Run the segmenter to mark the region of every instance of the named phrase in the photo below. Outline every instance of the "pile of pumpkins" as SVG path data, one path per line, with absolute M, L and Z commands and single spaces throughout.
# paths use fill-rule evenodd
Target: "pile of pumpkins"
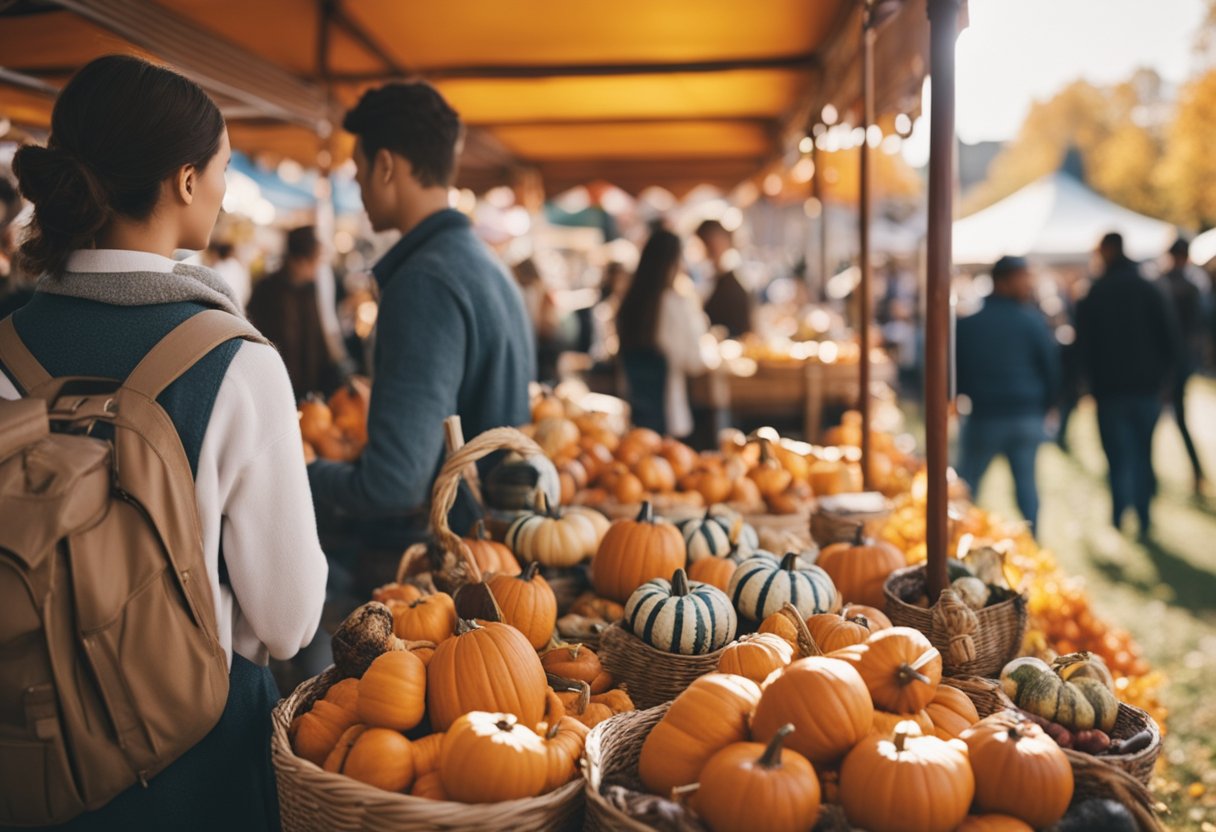
M 306 461 L 310 462 L 318 458 L 339 461 L 353 461 L 360 456 L 368 440 L 368 412 L 370 401 L 370 386 L 366 379 L 353 376 L 335 392 L 327 401 L 316 394 L 309 394 L 299 404 L 298 411 Z

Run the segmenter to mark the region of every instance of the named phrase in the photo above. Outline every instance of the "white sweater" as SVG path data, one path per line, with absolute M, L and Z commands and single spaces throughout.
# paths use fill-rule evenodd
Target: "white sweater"
M 200 450 L 195 485 L 207 569 L 215 602 L 220 640 L 231 662 L 232 651 L 263 666 L 270 657 L 286 660 L 311 641 L 319 622 L 324 597 L 328 567 L 318 539 L 313 505 L 305 468 L 296 406 L 286 368 L 274 347 L 243 341 L 231 362 L 218 391 Z M 70 271 L 89 272 L 171 271 L 175 261 L 146 252 L 112 251 L 76 251 L 67 264 Z M 15 399 L 20 395 L 5 375 L 0 372 L 0 398 Z M 221 541 L 230 584 L 219 584 L 218 561 Z
M 657 346 L 668 361 L 665 402 L 668 433 L 677 438 L 684 438 L 693 432 L 694 424 L 687 391 L 687 375 L 701 375 L 708 366 L 702 350 L 702 339 L 708 330 L 706 317 L 694 292 L 684 279 L 679 281 L 661 295 L 656 336 Z

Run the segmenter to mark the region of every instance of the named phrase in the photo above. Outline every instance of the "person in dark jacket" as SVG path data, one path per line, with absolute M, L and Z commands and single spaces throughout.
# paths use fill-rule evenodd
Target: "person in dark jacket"
M 323 253 L 313 226 L 305 226 L 288 231 L 282 267 L 275 273 L 259 281 L 254 288 L 248 307 L 248 318 L 279 350 L 287 367 L 295 395 L 299 399 L 311 392 L 326 393 L 338 384 L 337 364 L 332 358 L 325 336 L 318 304 L 316 277 Z
M 1033 305 L 1034 277 L 1028 263 L 1021 257 L 1003 257 L 992 267 L 993 292 L 979 312 L 957 322 L 957 392 L 970 400 L 970 411 L 963 425 L 960 440 L 959 475 L 977 492 L 984 473 L 997 455 L 1006 455 L 1013 473 L 1019 510 L 1032 528 L 1037 522 L 1039 504 L 1035 475 L 1036 452 L 1044 437 L 1044 418 L 1057 396 L 1060 380 L 1060 365 L 1057 344 L 1039 310 Z
M 467 217 L 447 206 L 462 128 L 458 115 L 431 85 L 417 82 L 392 84 L 367 92 L 346 116 L 343 127 L 357 137 L 354 158 L 364 206 L 375 231 L 398 230 L 403 235 L 372 269 L 380 290 L 369 419 L 369 443 L 357 463 L 318 461 L 309 466 L 310 479 L 316 503 L 360 518 L 359 527 L 386 549 L 415 542 L 425 535 L 427 502 L 445 453 L 443 420 L 459 414 L 467 439 L 494 427 L 525 424 L 530 416 L 528 386 L 535 376 L 535 345 L 520 290 L 505 267 L 476 236 Z M 467 497 L 457 503 L 453 531 L 465 534 L 475 517 Z
M 736 338 L 752 331 L 752 299 L 727 262 L 727 253 L 735 250 L 730 232 L 717 220 L 706 220 L 696 229 L 696 234 L 703 244 L 715 271 L 713 289 L 704 304 L 704 310 L 709 319 L 710 325 L 724 327 L 730 337 Z
M 1203 301 L 1200 287 L 1192 278 L 1189 259 L 1189 242 L 1179 237 L 1170 248 L 1171 267 L 1161 278 L 1161 287 L 1170 301 L 1184 346 L 1183 363 L 1174 377 L 1171 392 L 1171 404 L 1174 417 L 1182 437 L 1192 466 L 1194 494 L 1201 495 L 1205 492 L 1205 479 L 1201 463 L 1187 423 L 1185 409 L 1185 390 L 1190 377 L 1202 365 L 1206 336 L 1203 315 Z
M 1151 528 L 1150 505 L 1157 486 L 1152 464 L 1152 440 L 1164 396 L 1180 366 L 1181 342 L 1176 335 L 1172 313 L 1163 294 L 1143 277 L 1136 263 L 1125 257 L 1122 236 L 1113 232 L 1103 237 L 1098 251 L 1105 268 L 1077 309 L 1077 336 L 1082 369 L 1097 405 L 1100 436 L 1108 462 L 1113 525 L 1119 529 L 1126 510 L 1133 507 L 1139 519 L 1141 538 L 1148 538 Z

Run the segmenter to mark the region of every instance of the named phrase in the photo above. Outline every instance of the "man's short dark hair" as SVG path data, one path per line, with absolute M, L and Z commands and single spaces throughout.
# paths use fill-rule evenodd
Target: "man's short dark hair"
M 1116 255 L 1122 255 L 1124 252 L 1124 240 L 1122 234 L 1115 232 L 1111 232 L 1104 235 L 1100 243 L 1100 249 L 1104 250 L 1108 249 Z
M 458 144 L 462 134 L 462 126 L 458 114 L 430 84 L 419 82 L 395 83 L 366 92 L 355 107 L 346 114 L 342 128 L 357 136 L 364 154 L 370 162 L 379 150 L 386 149 L 407 159 L 413 168 L 413 175 L 424 186 L 450 186 L 454 177 Z
M 711 236 L 717 233 L 725 234 L 729 236 L 729 233 L 719 220 L 712 219 L 707 219 L 698 226 L 695 232 L 696 236 L 703 241 L 707 241 Z
M 1169 248 L 1169 253 L 1176 257 L 1189 257 L 1190 242 L 1183 237 L 1178 237 Z
M 1028 261 L 1023 257 L 1017 256 L 1003 256 L 994 264 L 991 270 L 991 276 L 994 281 L 998 281 L 1028 269 L 1029 265 Z
M 320 246 L 314 226 L 303 226 L 288 231 L 286 238 L 286 259 L 312 260 L 318 253 Z

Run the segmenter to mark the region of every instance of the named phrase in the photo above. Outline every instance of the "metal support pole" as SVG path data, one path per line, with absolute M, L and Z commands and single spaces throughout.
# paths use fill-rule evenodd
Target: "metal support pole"
M 859 247 L 860 281 L 859 290 L 859 335 L 861 350 L 859 365 L 859 396 L 858 407 L 861 418 L 861 462 L 863 486 L 866 491 L 872 490 L 871 429 L 871 364 L 870 359 L 873 292 L 870 231 L 872 215 L 871 181 L 872 165 L 869 130 L 874 123 L 874 79 L 873 52 L 875 33 L 872 24 L 869 6 L 863 18 L 862 45 L 863 126 L 867 134 L 860 148 Z

